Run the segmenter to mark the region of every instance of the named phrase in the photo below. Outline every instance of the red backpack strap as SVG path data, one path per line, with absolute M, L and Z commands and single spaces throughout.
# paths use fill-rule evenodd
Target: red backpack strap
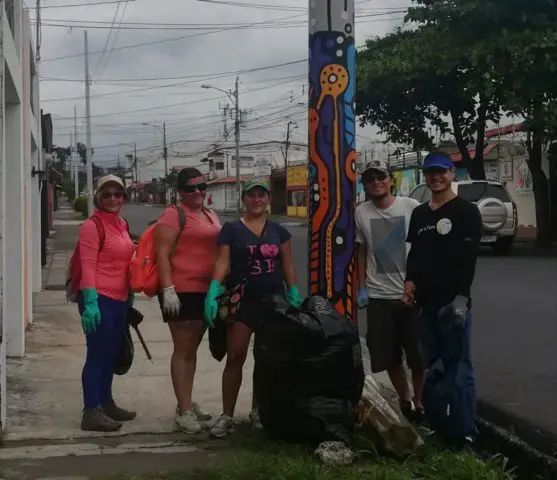
M 105 231 L 104 226 L 102 222 L 99 218 L 94 215 L 89 218 L 95 223 L 96 226 L 99 239 L 99 252 L 103 249 L 105 240 Z
M 185 213 L 182 207 L 178 205 L 175 205 L 176 210 L 177 210 L 179 222 L 179 234 L 182 232 L 185 227 L 187 218 Z

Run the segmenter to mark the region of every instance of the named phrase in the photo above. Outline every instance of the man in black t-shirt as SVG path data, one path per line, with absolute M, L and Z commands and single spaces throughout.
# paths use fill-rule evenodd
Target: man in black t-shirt
M 429 370 L 423 401 L 427 417 L 432 428 L 462 446 L 469 444 L 476 436 L 475 418 L 476 414 L 475 381 L 470 352 L 471 312 L 471 286 L 474 278 L 478 249 L 482 232 L 482 220 L 477 206 L 457 196 L 452 190 L 455 171 L 450 155 L 442 152 L 432 152 L 424 159 L 423 170 L 426 182 L 432 193 L 432 200 L 415 208 L 411 218 L 407 240 L 411 245 L 407 261 L 404 301 L 410 304 L 418 303 L 422 307 L 421 322 L 423 348 Z

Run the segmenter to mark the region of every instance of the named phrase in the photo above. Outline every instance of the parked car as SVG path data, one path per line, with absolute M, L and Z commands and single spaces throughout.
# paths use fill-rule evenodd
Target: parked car
M 498 255 L 508 255 L 517 234 L 518 226 L 517 208 L 510 196 L 504 184 L 500 182 L 472 180 L 468 181 L 452 182 L 452 191 L 459 196 L 474 203 L 478 206 L 482 218 L 483 228 L 482 245 L 490 245 Z M 429 202 L 431 198 L 431 192 L 425 184 L 421 184 L 413 189 L 408 195 L 421 203 Z

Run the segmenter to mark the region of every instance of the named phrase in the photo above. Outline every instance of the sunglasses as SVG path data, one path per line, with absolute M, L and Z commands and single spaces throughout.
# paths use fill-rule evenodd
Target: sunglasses
M 196 190 L 200 192 L 204 192 L 206 191 L 208 187 L 207 183 L 198 183 L 200 184 L 192 185 L 185 185 L 183 191 L 190 194 L 195 192 Z
M 101 198 L 106 200 L 112 198 L 119 199 L 123 198 L 124 194 L 124 193 L 120 191 L 116 191 L 114 192 L 104 192 L 101 194 Z
M 365 181 L 366 183 L 370 183 L 374 181 L 378 181 L 382 182 L 386 180 L 389 176 L 388 174 L 381 172 L 372 172 L 374 173 L 370 173 L 365 176 Z

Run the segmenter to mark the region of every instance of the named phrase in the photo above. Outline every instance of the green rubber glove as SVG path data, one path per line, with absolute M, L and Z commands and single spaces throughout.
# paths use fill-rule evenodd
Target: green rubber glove
M 96 328 L 101 322 L 101 315 L 98 304 L 98 294 L 96 289 L 92 288 L 84 288 L 82 291 L 85 307 L 81 319 L 83 329 L 84 333 L 89 334 L 96 332 Z
M 218 311 L 218 304 L 217 297 L 221 295 L 223 289 L 221 284 L 222 283 L 216 280 L 212 280 L 210 284 L 205 301 L 204 310 L 204 314 L 205 320 L 210 328 L 214 328 L 214 322 L 217 317 Z
M 296 285 L 292 285 L 291 287 L 290 285 L 287 295 L 287 300 L 290 305 L 296 308 L 300 308 L 303 302 L 299 289 Z

